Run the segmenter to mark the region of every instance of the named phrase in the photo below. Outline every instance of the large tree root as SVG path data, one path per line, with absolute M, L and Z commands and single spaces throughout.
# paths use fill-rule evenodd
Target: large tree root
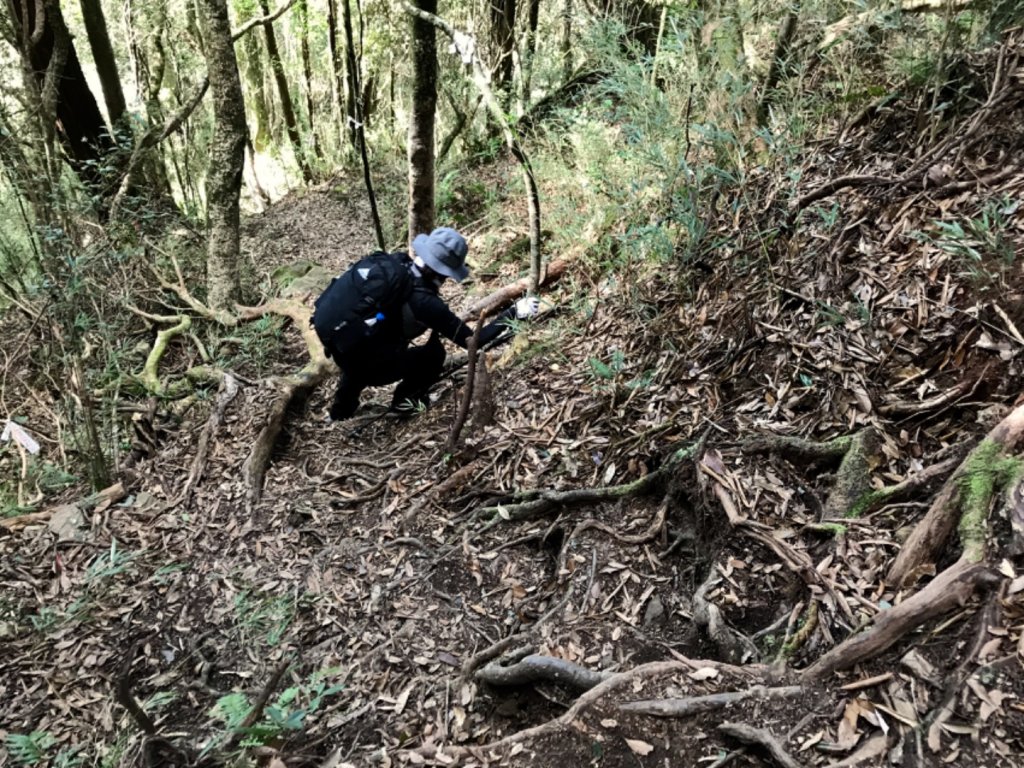
M 821 657 L 813 664 L 801 672 L 801 679 L 808 682 L 820 680 L 837 671 L 844 670 L 876 656 L 895 644 L 907 634 L 927 621 L 965 604 L 979 587 L 990 586 L 999 581 L 999 576 L 985 566 L 962 559 L 941 573 L 923 589 L 897 605 L 878 614 L 871 628 L 846 640 Z
M 220 391 L 217 400 L 198 441 L 197 451 L 192 463 L 188 477 L 177 499 L 176 504 L 182 504 L 187 507 L 191 502 L 195 487 L 204 472 L 209 452 L 210 440 L 219 427 L 228 404 L 232 401 L 239 391 L 238 384 L 234 377 L 229 374 L 225 374 L 222 380 Z
M 484 745 L 468 746 L 447 746 L 425 745 L 413 751 L 425 758 L 434 759 L 440 754 L 442 759 L 494 753 L 496 760 L 500 753 L 516 744 L 551 733 L 555 733 L 569 726 L 593 704 L 607 695 L 637 680 L 657 677 L 698 668 L 693 661 L 659 661 L 642 665 L 630 670 L 612 675 L 579 697 L 573 705 L 561 716 L 545 723 L 515 733 Z
M 480 508 L 476 516 L 487 516 L 495 520 L 519 521 L 542 515 L 563 507 L 607 502 L 647 494 L 657 489 L 662 488 L 683 461 L 693 457 L 700 443 L 679 449 L 658 469 L 632 482 L 601 488 L 585 488 L 562 491 L 542 490 L 516 493 L 511 503 Z
M 621 711 L 660 717 L 683 718 L 719 710 L 731 705 L 752 699 L 761 700 L 780 699 L 794 697 L 806 693 L 806 689 L 801 686 L 766 687 L 762 685 L 755 685 L 745 690 L 725 692 L 691 697 L 632 701 L 618 706 Z
M 758 728 L 743 724 L 726 722 L 719 725 L 718 729 L 721 733 L 745 744 L 764 748 L 773 761 L 784 768 L 801 768 L 801 764 L 792 757 L 782 746 L 779 740 L 767 729 Z
M 609 677 L 611 673 L 591 670 L 560 658 L 537 654 L 531 654 L 511 664 L 503 665 L 500 660 L 491 662 L 476 672 L 475 679 L 497 686 L 520 686 L 536 682 L 547 681 L 568 686 L 576 690 L 586 691 L 594 687 Z
M 984 548 L 985 522 L 989 503 L 999 486 L 1006 485 L 1018 473 L 1018 462 L 1009 458 L 1024 438 L 1024 404 L 1016 408 L 977 445 L 943 486 L 924 517 L 911 533 L 889 571 L 886 581 L 895 585 L 903 585 L 909 582 L 938 557 L 955 527 L 960 524 L 961 541 L 966 555 L 974 562 L 979 562 Z
M 311 361 L 300 372 L 278 379 L 280 389 L 264 424 L 243 465 L 243 475 L 246 487 L 247 501 L 250 508 L 258 501 L 261 494 L 264 476 L 278 438 L 284 427 L 287 414 L 293 404 L 303 402 L 331 373 L 335 366 L 324 356 L 323 346 L 315 332 L 308 324 L 309 310 L 302 302 L 278 299 L 257 307 L 239 307 L 239 318 L 250 319 L 272 313 L 290 318 L 299 330 L 306 344 Z

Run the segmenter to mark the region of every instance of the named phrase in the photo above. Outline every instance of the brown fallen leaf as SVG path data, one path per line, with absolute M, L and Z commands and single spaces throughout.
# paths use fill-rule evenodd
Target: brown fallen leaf
M 625 739 L 627 744 L 633 752 L 641 756 L 645 756 L 651 753 L 654 748 L 651 744 L 642 740 L 634 739 Z

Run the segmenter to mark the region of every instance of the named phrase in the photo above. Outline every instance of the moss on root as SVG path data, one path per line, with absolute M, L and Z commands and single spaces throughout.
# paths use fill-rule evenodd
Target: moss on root
M 1019 458 L 1005 456 L 999 443 L 986 440 L 981 443 L 973 453 L 966 465 L 961 480 L 961 506 L 962 512 L 959 522 L 958 531 L 965 559 L 976 564 L 984 558 L 988 514 L 993 500 L 1000 490 L 1022 473 L 1022 462 Z

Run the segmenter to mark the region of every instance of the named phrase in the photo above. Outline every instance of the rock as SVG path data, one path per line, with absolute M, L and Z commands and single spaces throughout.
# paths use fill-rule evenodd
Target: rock
M 648 602 L 644 613 L 643 626 L 651 626 L 665 623 L 666 618 L 663 604 L 658 596 L 654 595 Z
M 86 539 L 84 531 L 86 521 L 81 509 L 76 504 L 68 504 L 58 507 L 53 513 L 48 523 L 50 531 L 57 535 L 58 542 L 64 542 L 71 541 L 80 542 Z

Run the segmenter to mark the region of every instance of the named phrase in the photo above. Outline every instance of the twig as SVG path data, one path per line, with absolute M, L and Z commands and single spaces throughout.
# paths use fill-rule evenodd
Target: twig
M 455 451 L 472 402 L 478 357 L 478 349 L 481 332 L 484 325 L 485 315 L 482 311 L 478 317 L 476 327 L 473 334 L 468 343 L 468 366 L 463 395 L 460 403 L 459 408 L 445 447 L 445 452 L 450 455 Z
M 250 711 L 234 731 L 225 745 L 225 751 L 231 751 L 245 735 L 245 732 L 258 722 L 262 717 L 265 707 L 284 674 L 294 661 L 289 657 L 276 668 L 257 698 Z

